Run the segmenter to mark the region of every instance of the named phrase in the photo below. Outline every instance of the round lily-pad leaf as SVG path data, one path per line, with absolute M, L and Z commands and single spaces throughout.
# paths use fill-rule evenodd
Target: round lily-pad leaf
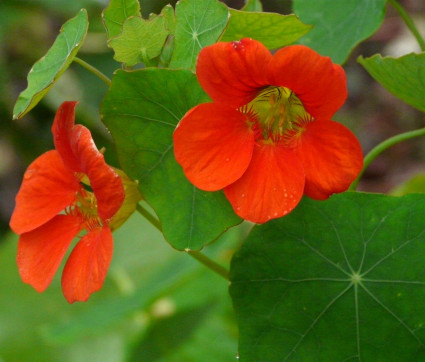
M 290 215 L 255 227 L 232 261 L 230 290 L 237 316 L 240 330 L 239 354 L 242 361 L 425 361 L 425 309 L 423 305 L 425 298 L 425 195 L 416 194 L 400 197 L 372 194 L 347 193 L 334 196 L 326 201 L 315 201 L 305 198 Z

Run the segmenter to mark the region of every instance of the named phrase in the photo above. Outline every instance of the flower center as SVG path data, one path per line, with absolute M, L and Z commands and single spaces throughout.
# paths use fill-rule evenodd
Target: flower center
M 284 87 L 270 86 L 261 91 L 253 100 L 242 108 L 241 111 L 248 115 L 254 130 L 258 131 L 259 138 L 273 143 L 282 142 L 286 143 L 291 140 L 296 136 L 301 134 L 306 123 L 312 121 L 312 117 L 307 112 L 299 98 L 289 89 Z
M 95 196 L 92 192 L 82 189 L 77 196 L 77 201 L 78 209 L 79 213 L 83 216 L 87 230 L 90 230 L 96 228 L 102 227 L 102 222 L 98 215 L 97 208 L 97 201 Z
M 88 191 L 82 187 L 78 192 L 75 203 L 72 205 L 68 211 L 70 214 L 78 216 L 82 218 L 84 222 L 84 227 L 89 231 L 96 228 L 102 227 L 103 224 L 101 219 L 99 218 L 97 210 L 97 201 L 95 196 L 92 192 Z

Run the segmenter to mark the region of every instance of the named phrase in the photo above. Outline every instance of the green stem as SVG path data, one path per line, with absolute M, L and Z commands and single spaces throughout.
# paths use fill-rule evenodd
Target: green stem
M 228 270 L 217 263 L 203 254 L 199 251 L 192 250 L 186 249 L 187 254 L 194 258 L 214 272 L 229 281 L 229 274 Z M 136 210 L 143 216 L 158 230 L 162 233 L 162 228 L 160 222 L 148 211 L 144 207 L 137 203 Z
M 102 80 L 102 81 L 106 83 L 108 87 L 111 85 L 111 80 L 105 75 L 96 68 L 91 65 L 83 60 L 77 57 L 74 57 L 73 61 L 74 61 L 92 73 Z
M 425 135 L 425 127 L 417 130 L 406 132 L 392 137 L 382 142 L 375 147 L 365 156 L 364 161 L 364 165 L 362 170 L 354 182 L 350 185 L 349 191 L 355 191 L 360 180 L 364 172 L 373 160 L 379 155 L 386 150 L 394 145 L 406 140 L 414 138 Z
M 227 269 L 218 264 L 214 261 L 203 254 L 199 251 L 192 250 L 188 250 L 187 253 L 195 259 L 219 275 L 227 280 L 229 280 L 229 273 Z
M 425 42 L 418 30 L 413 21 L 409 15 L 405 10 L 398 2 L 397 0 L 388 0 L 388 1 L 396 10 L 400 15 L 409 29 L 412 33 L 416 39 L 419 44 L 422 51 L 425 51 Z
M 147 219 L 155 228 L 161 232 L 162 232 L 162 228 L 160 222 L 148 211 L 142 206 L 139 204 L 137 204 L 136 209 L 139 213 Z

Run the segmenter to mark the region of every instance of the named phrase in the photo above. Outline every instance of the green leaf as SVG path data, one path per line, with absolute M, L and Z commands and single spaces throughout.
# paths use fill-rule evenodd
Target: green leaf
M 108 33 L 108 38 L 110 39 L 122 33 L 124 21 L 133 16 L 141 16 L 140 9 L 140 5 L 138 0 L 111 0 L 108 6 L 102 13 L 102 17 L 103 21 Z
M 294 0 L 293 9 L 303 22 L 314 26 L 312 31 L 301 39 L 300 43 L 308 46 L 325 56 L 330 56 L 335 63 L 341 64 L 347 59 L 353 48 L 363 40 L 369 37 L 378 29 L 384 18 L 386 0 L 349 0 L 345 1 L 325 0 Z
M 240 335 L 239 349 L 241 360 L 286 361 L 355 361 L 414 361 L 425 360 L 425 309 L 421 307 L 425 298 L 425 270 L 423 266 L 425 257 L 425 195 L 410 195 L 399 198 L 376 194 L 345 193 L 334 196 L 326 201 L 315 201 L 305 198 L 295 210 L 286 217 L 255 227 L 242 247 L 232 260 L 230 290 L 239 323 Z
M 124 22 L 122 34 L 109 41 L 109 46 L 113 48 L 115 52 L 114 60 L 124 63 L 128 66 L 132 66 L 138 63 L 145 62 L 158 56 L 161 52 L 161 50 L 168 35 L 168 32 L 165 28 L 164 18 L 161 16 L 157 16 L 149 20 L 142 19 L 141 17 L 131 17 Z
M 400 196 L 412 193 L 425 193 L 425 173 L 422 172 L 417 174 L 410 179 L 409 179 L 396 187 L 390 191 L 390 194 L 396 196 Z
M 420 110 L 425 112 L 425 99 L 423 95 L 425 94 L 425 53 L 415 54 L 412 53 L 399 58 L 387 57 L 383 57 L 377 54 L 369 58 L 358 57 L 358 62 L 364 66 L 371 76 L 390 92 L 410 105 Z
M 269 49 L 275 49 L 292 43 L 311 30 L 311 26 L 303 24 L 296 15 L 282 15 L 275 13 L 262 13 L 241 11 L 230 9 L 231 16 L 227 27 L 220 41 L 235 41 L 246 37 L 255 39 L 263 43 Z
M 185 113 L 194 106 L 209 100 L 199 84 L 195 75 L 189 70 L 176 70 L 151 68 L 133 72 L 117 71 L 112 81 L 112 85 L 103 102 L 101 112 L 104 122 L 111 132 L 115 141 L 122 169 L 133 179 L 138 180 L 140 190 L 144 198 L 155 210 L 161 222 L 165 238 L 177 249 L 199 249 L 216 238 L 228 228 L 242 221 L 234 213 L 230 205 L 222 192 L 205 192 L 198 189 L 189 182 L 174 157 L 172 136 L 176 125 Z
M 73 18 L 66 22 L 62 27 L 59 34 L 54 43 L 45 56 L 36 62 L 28 74 L 28 85 L 26 89 L 20 93 L 13 111 L 13 119 L 18 119 L 22 117 L 32 109 L 46 94 L 57 80 L 69 66 L 75 57 L 85 38 L 88 28 L 88 17 L 86 9 L 81 9 L 79 13 Z
M 168 30 L 170 34 L 174 35 L 176 26 L 176 19 L 174 9 L 171 5 L 167 4 L 162 10 L 160 15 L 164 16 L 165 22 L 165 28 Z
M 202 1 L 196 0 L 180 0 L 176 6 L 176 19 L 175 46 L 173 56 L 171 60 L 170 67 L 175 68 L 187 68 L 194 69 L 197 56 L 200 50 L 204 47 L 215 43 L 224 29 L 227 23 L 229 15 L 227 7 L 222 3 L 216 0 L 206 0 Z
M 245 4 L 241 10 L 246 11 L 258 12 L 262 12 L 263 11 L 263 7 L 261 1 L 259 0 L 247 0 Z

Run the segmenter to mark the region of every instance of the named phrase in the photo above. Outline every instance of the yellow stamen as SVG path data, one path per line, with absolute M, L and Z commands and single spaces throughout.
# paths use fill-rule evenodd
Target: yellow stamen
M 260 134 L 264 140 L 274 142 L 285 141 L 292 137 L 296 134 L 300 134 L 304 128 L 305 123 L 312 120 L 312 117 L 308 114 L 299 98 L 289 89 L 284 87 L 269 86 L 261 91 L 250 103 L 241 108 L 241 111 L 250 115 L 250 120 L 254 119 L 256 124 L 259 128 Z

